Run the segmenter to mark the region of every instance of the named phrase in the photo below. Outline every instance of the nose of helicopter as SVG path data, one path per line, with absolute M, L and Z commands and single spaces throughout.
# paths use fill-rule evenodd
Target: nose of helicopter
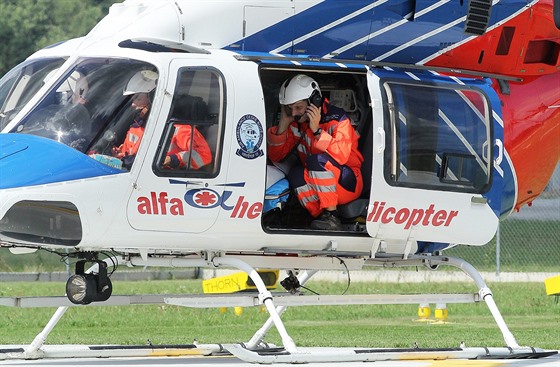
M 26 192 L 18 188 L 23 188 L 121 173 L 124 171 L 107 166 L 74 149 L 56 141 L 41 137 L 23 134 L 0 134 L 0 211 L 0 243 L 23 244 L 28 246 L 41 245 L 76 246 L 82 240 L 82 226 L 80 214 L 75 204 L 64 200 L 39 200 L 27 197 Z
M 46 138 L 30 135 L 9 133 L 11 134 L 0 134 L 0 189 L 5 189 L 46 184 L 121 173 L 125 172 L 100 163 L 84 154 L 58 142 Z

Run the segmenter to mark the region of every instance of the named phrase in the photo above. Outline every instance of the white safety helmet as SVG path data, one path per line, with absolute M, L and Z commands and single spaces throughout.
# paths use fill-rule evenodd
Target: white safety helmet
M 158 73 L 154 71 L 148 70 L 143 70 L 138 72 L 130 79 L 125 88 L 122 95 L 129 95 L 139 93 L 148 93 L 155 89 L 158 77 Z
M 281 86 L 279 94 L 279 103 L 282 105 L 289 105 L 301 100 L 308 100 L 316 91 L 321 97 L 321 92 L 318 83 L 312 78 L 303 74 L 299 74 L 287 80 Z

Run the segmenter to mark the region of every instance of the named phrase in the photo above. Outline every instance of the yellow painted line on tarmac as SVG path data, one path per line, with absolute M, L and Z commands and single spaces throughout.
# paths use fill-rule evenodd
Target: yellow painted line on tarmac
M 208 356 L 211 352 L 194 348 L 190 349 L 184 349 L 162 350 L 157 350 L 152 352 L 147 355 L 151 357 L 173 356 L 177 357 L 178 356 Z

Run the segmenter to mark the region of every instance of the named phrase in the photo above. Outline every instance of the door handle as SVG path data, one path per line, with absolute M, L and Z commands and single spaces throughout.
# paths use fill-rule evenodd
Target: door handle
M 381 142 L 377 150 L 378 153 L 382 153 L 384 151 L 385 147 L 385 132 L 383 128 L 379 127 L 378 126 L 377 132 L 381 137 Z
M 503 159 L 503 143 L 500 139 L 496 139 L 495 142 L 495 144 L 498 148 L 498 155 L 495 160 L 495 165 L 498 166 L 500 165 Z

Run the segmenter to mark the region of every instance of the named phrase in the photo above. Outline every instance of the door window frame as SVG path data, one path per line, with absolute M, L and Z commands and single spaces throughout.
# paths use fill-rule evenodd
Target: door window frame
M 386 182 L 392 186 L 417 188 L 444 191 L 450 191 L 482 194 L 488 191 L 491 186 L 493 171 L 493 119 L 489 99 L 483 91 L 475 87 L 456 84 L 452 85 L 441 83 L 395 80 L 386 78 L 380 80 L 383 102 L 383 112 L 385 116 L 385 130 L 389 132 L 385 138 L 386 148 L 384 154 L 384 174 Z M 473 154 L 467 154 L 462 150 L 451 152 L 438 152 L 437 142 L 432 148 L 432 153 L 436 154 L 436 163 L 439 167 L 438 172 L 420 171 L 415 179 L 403 180 L 399 179 L 407 168 L 402 166 L 401 151 L 403 137 L 399 133 L 399 126 L 402 122 L 403 117 L 390 85 L 396 85 L 400 87 L 427 88 L 432 93 L 439 91 L 457 91 L 458 97 L 465 101 L 465 105 L 472 109 L 472 113 L 483 119 L 479 123 L 484 123 L 486 135 L 482 148 Z M 470 162 L 476 165 L 485 164 L 480 168 L 484 175 L 484 183 L 478 180 L 476 184 L 470 181 L 465 181 L 461 174 L 455 175 L 444 169 L 452 165 L 463 167 Z M 461 92 L 475 93 L 479 96 L 482 103 L 483 111 L 478 110 L 473 104 L 466 100 L 466 95 Z M 442 113 L 436 100 L 439 114 Z M 436 174 L 430 178 L 428 174 Z
M 226 85 L 224 76 L 217 68 L 202 66 L 191 66 L 178 68 L 172 103 L 154 160 L 152 168 L 155 175 L 159 177 L 181 177 L 214 178 L 220 174 L 226 111 Z M 198 169 L 194 169 L 188 164 L 182 169 L 166 169 L 162 165 L 170 146 L 173 135 L 179 125 L 189 125 L 201 130 L 204 136 L 211 147 L 212 161 L 207 165 Z M 193 120 L 184 116 L 175 116 L 175 107 L 181 98 L 185 97 L 190 98 L 191 110 L 206 110 L 210 102 L 199 95 L 179 91 L 185 78 L 184 73 L 196 73 L 205 71 L 210 72 L 216 77 L 218 94 L 217 99 L 218 107 L 214 114 L 210 111 L 202 112 L 206 117 Z M 208 93 L 213 93 L 212 86 Z M 213 98 L 209 94 L 208 99 Z M 209 130 L 215 130 L 211 134 Z

